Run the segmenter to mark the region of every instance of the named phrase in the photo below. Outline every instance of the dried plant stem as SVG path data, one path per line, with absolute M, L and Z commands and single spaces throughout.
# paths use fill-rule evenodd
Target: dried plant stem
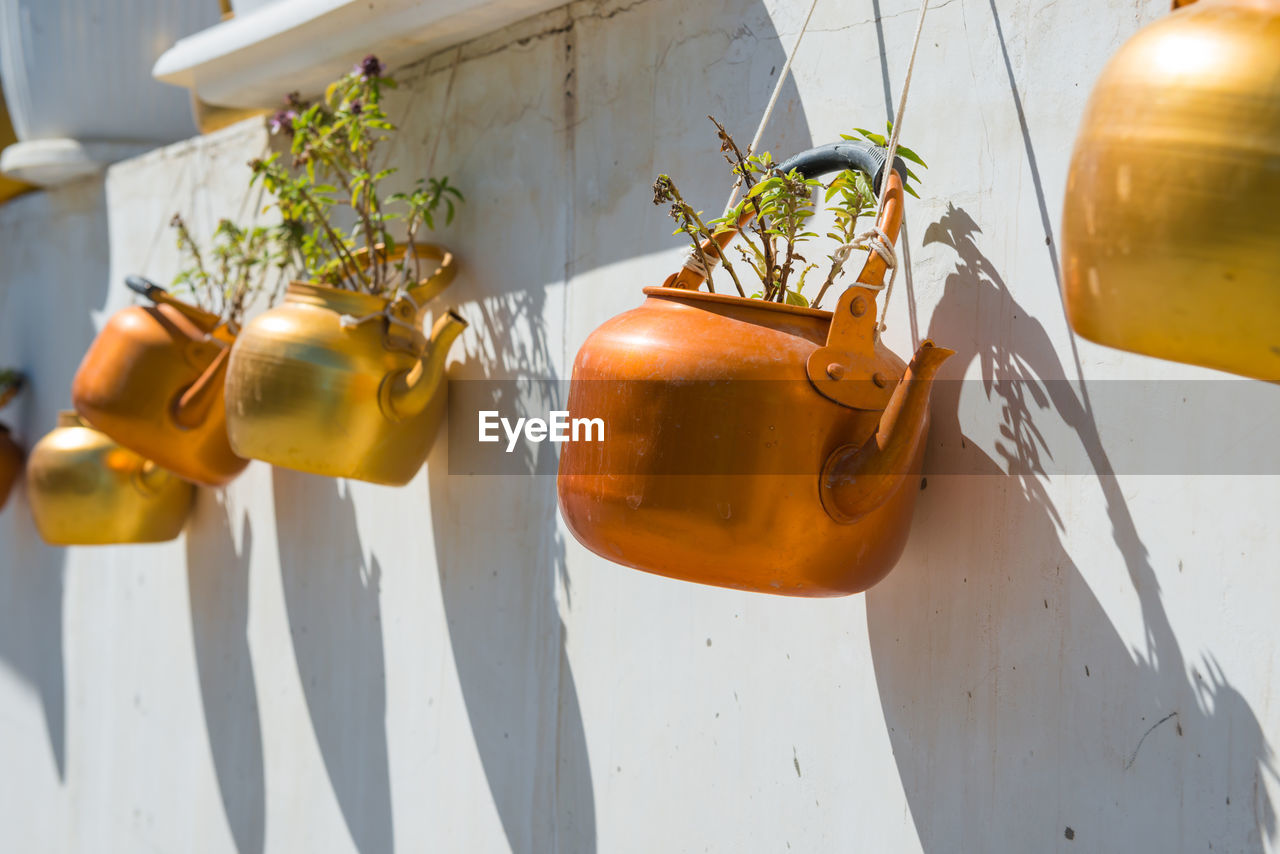
M 708 115 L 708 119 L 716 126 L 721 142 L 721 151 L 725 153 L 726 159 L 742 179 L 742 185 L 753 210 L 753 228 L 762 241 L 758 251 L 763 257 L 766 270 L 772 270 L 774 262 L 774 248 L 772 240 L 764 232 L 767 226 L 761 213 L 758 197 L 749 195 L 752 188 L 757 182 L 748 164 L 748 154 L 744 154 L 740 148 L 724 126 L 712 116 Z M 751 242 L 750 234 L 744 229 L 739 229 L 738 233 L 744 240 Z
M 716 255 L 733 282 L 740 296 L 746 297 L 746 293 L 730 261 L 714 240 L 711 232 L 699 215 L 683 198 L 674 182 L 668 181 L 669 190 L 672 198 L 681 211 L 685 221 L 681 224 L 682 228 L 690 237 L 700 261 L 707 274 L 706 280 L 710 291 L 715 292 L 712 276 L 712 267 L 709 263 L 701 241 L 706 240 L 713 246 Z

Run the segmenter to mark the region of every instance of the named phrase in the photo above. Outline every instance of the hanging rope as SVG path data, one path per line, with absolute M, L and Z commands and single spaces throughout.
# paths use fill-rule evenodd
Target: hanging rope
M 748 157 L 757 152 L 762 142 L 763 136 L 780 96 L 784 84 L 817 5 L 818 0 L 813 0 L 790 51 L 787 56 L 769 100 L 749 147 L 746 153 Z M 744 176 L 739 174 L 732 189 L 724 209 L 724 215 L 733 209 L 737 194 L 744 181 Z
M 856 236 L 853 240 L 838 247 L 833 253 L 833 269 L 830 275 L 831 282 L 838 276 L 847 260 L 854 250 L 865 250 L 874 252 L 880 256 L 890 271 L 890 285 L 897 268 L 897 257 L 892 243 L 885 232 L 876 225 L 871 229 Z M 858 283 L 858 286 L 875 291 L 885 290 L 887 286 L 883 283 L 877 284 Z
M 873 290 L 885 290 L 885 299 L 875 331 L 876 338 L 887 326 L 883 319 L 887 314 L 899 266 L 893 245 L 884 231 L 877 226 L 860 234 L 852 241 L 836 248 L 837 274 L 853 250 L 873 251 L 883 259 L 889 272 L 888 284 L 877 286 L 860 285 Z M 887 147 L 886 167 L 892 169 L 896 156 L 915 63 L 930 0 L 922 0 L 902 92 Z M 813 0 L 789 53 L 747 153 L 750 157 L 758 148 L 783 86 L 819 0 Z M 719 254 L 709 256 L 705 265 L 697 249 L 690 249 L 683 262 L 683 267 L 709 280 L 711 269 L 719 264 Z M 725 215 L 732 210 L 745 177 L 739 173 L 725 208 Z M 889 183 L 887 176 L 882 180 L 877 210 L 882 213 L 887 198 Z
M 887 152 L 886 167 L 892 170 L 898 148 L 902 123 L 905 112 L 915 62 L 926 16 L 929 0 L 922 0 L 912 47 L 897 111 L 891 132 Z M 892 245 L 878 227 L 872 230 L 879 233 L 879 237 L 872 239 L 871 248 L 884 259 L 890 272 L 879 322 L 875 331 L 876 339 L 887 326 L 884 320 L 887 316 L 898 268 Z M 878 203 L 878 211 L 883 211 L 887 197 L 889 182 L 886 177 L 882 181 L 880 197 Z M 860 241 L 870 233 L 863 233 L 855 242 Z
M 746 154 L 749 157 L 759 149 L 765 130 L 778 101 L 784 84 L 819 0 L 812 0 L 811 5 L 785 61 L 771 95 Z M 691 248 L 683 261 L 683 267 L 709 280 L 711 271 L 704 266 L 697 250 Z M 744 181 L 744 176 L 739 174 L 734 184 L 724 209 L 725 214 L 732 210 L 738 193 Z M 713 268 L 718 265 L 720 258 L 716 255 L 708 258 L 709 265 Z

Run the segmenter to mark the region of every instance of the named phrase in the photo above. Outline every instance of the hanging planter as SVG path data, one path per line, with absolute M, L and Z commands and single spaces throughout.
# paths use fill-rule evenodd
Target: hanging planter
M 0 423 L 0 511 L 6 505 L 13 486 L 22 470 L 23 456 L 21 448 L 13 438 L 9 426 Z
M 394 299 L 311 283 L 293 282 L 280 306 L 261 315 L 245 328 L 231 353 L 226 393 L 231 445 L 239 454 L 301 471 L 395 485 L 409 482 L 425 460 L 445 411 L 443 374 L 450 346 L 467 324 L 450 310 L 436 320 L 427 339 L 422 332 L 427 302 L 449 284 L 457 271 L 451 254 L 437 247 L 420 246 L 417 255 L 440 262 L 434 274 Z
M 769 258 L 762 299 L 697 291 L 706 270 L 725 257 L 721 251 L 755 214 L 769 215 L 759 234 L 807 219 L 794 200 L 809 197 L 813 176 L 849 169 L 863 174 L 879 194 L 886 153 L 875 144 L 851 141 L 807 151 L 773 170 L 770 160 L 756 161 L 760 183 L 725 220 L 702 229 L 665 176 L 658 181 L 658 201 L 676 201 L 676 219 L 692 237 L 711 235 L 685 267 L 660 287 L 645 288 L 646 302 L 600 326 L 587 340 L 576 357 L 568 406 L 571 418 L 601 418 L 604 441 L 567 443 L 561 455 L 558 483 L 561 512 L 573 535 L 591 551 L 622 564 L 669 577 L 746 590 L 801 596 L 843 595 L 865 590 L 889 572 L 904 548 L 919 482 L 932 378 L 950 352 L 925 341 L 908 366 L 878 338 L 876 297 L 886 270 L 885 260 L 875 252 L 831 312 L 813 308 L 780 270 L 793 259 Z M 887 256 L 901 224 L 904 167 L 899 160 L 890 172 L 878 223 Z M 849 235 L 861 209 L 854 203 L 840 227 Z M 849 171 L 828 189 L 833 195 L 852 188 Z M 837 253 L 826 286 L 839 274 L 844 258 Z M 747 257 L 754 267 L 762 262 L 760 248 Z
M 23 458 L 23 451 L 12 436 L 8 426 L 0 422 L 0 511 L 6 504 L 13 486 L 22 470 Z M 4 407 L 21 389 L 22 379 L 20 375 L 10 370 L 0 371 L 0 408 Z
M 139 278 L 128 277 L 130 287 L 153 300 L 153 306 L 135 306 L 116 312 L 90 346 L 75 376 L 72 388 L 73 406 L 90 425 L 183 478 L 204 485 L 219 486 L 233 479 L 248 463 L 233 453 L 227 438 L 223 392 L 227 359 L 234 336 L 218 317 L 170 296 L 166 291 Z
M 277 154 L 253 163 L 256 178 L 273 194 L 299 264 L 312 281 L 292 283 L 282 305 L 263 314 L 245 327 L 230 355 L 226 397 L 230 443 L 238 454 L 306 472 L 397 485 L 407 483 L 423 465 L 445 410 L 444 370 L 449 348 L 467 324 L 452 309 L 437 318 L 427 338 L 423 331 L 428 302 L 450 284 L 457 272 L 452 253 L 416 239 L 421 228 L 434 228 L 436 215 L 450 223 L 462 195 L 444 179 L 420 179 L 411 191 L 381 196 L 378 183 L 396 170 L 375 168 L 377 148 L 394 128 L 380 107 L 381 87 L 392 84 L 379 61 L 371 55 L 329 87 L 322 102 L 306 104 L 293 96 L 272 121 L 273 132 L 289 137 L 292 160 L 287 166 Z M 350 232 L 338 231 L 338 207 L 348 207 L 356 225 Z M 389 226 L 397 220 L 406 239 L 397 244 Z
M 449 310 L 432 325 L 429 339 L 422 332 L 427 302 L 451 283 L 457 269 L 452 255 L 438 247 L 422 245 L 416 255 L 440 262 L 434 274 L 394 299 L 310 283 L 293 282 L 280 305 L 248 324 L 233 347 L 227 383 L 227 407 L 232 445 L 240 455 L 315 474 L 398 485 L 410 482 L 425 461 L 444 413 L 444 364 L 454 340 L 468 324 Z
M 273 230 L 264 227 L 244 228 L 222 219 L 216 231 L 208 270 L 181 217 L 174 216 L 180 247 L 190 255 L 193 265 L 178 275 L 177 283 L 191 290 L 204 307 L 189 304 L 141 277 L 126 277 L 128 287 L 152 301 L 150 306 L 132 306 L 115 313 L 90 346 L 74 378 L 71 395 L 77 412 L 93 427 L 133 451 L 192 483 L 217 487 L 231 481 L 248 463 L 232 451 L 227 435 L 224 390 L 228 357 L 245 310 L 259 294 L 268 291 L 269 245 Z
M 75 412 L 60 412 L 57 428 L 40 440 L 32 450 L 27 467 L 27 492 L 36 526 L 43 540 L 50 545 L 91 545 L 159 542 L 174 539 L 181 533 L 193 502 L 195 487 L 116 443 L 104 434 L 89 427 Z
M 1063 223 L 1063 292 L 1070 325 L 1085 338 L 1125 350 L 1215 368 L 1269 381 L 1280 381 L 1280 251 L 1276 251 L 1280 227 L 1280 107 L 1280 4 L 1266 0 L 1201 0 L 1143 29 L 1110 61 L 1095 86 L 1078 133 L 1067 184 Z

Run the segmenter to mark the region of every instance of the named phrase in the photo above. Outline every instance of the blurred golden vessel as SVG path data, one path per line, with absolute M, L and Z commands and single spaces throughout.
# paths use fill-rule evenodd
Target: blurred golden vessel
M 1068 317 L 1075 330 L 1090 340 L 1134 352 L 1216 368 L 1270 381 L 1280 381 L 1280 128 L 1280 3 L 1275 0 L 1200 0 L 1139 31 L 1108 64 L 1095 87 L 1079 131 L 1068 179 L 1062 229 L 1063 287 Z
M 88 426 L 74 411 L 59 414 L 58 427 L 41 439 L 32 450 L 27 465 L 27 494 L 36 526 L 42 538 L 51 545 L 90 545 L 157 542 L 175 539 L 183 529 L 195 495 L 194 487 Z

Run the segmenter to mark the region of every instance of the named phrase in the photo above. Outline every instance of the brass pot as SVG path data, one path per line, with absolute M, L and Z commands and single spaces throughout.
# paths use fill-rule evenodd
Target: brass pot
M 877 338 L 875 297 L 884 264 L 874 255 L 832 312 L 692 290 L 702 279 L 686 270 L 667 279 L 673 287 L 645 288 L 646 302 L 594 330 L 576 357 L 568 405 L 570 418 L 599 418 L 604 426 L 603 441 L 568 442 L 561 453 L 558 484 L 561 512 L 573 536 L 596 554 L 632 567 L 670 577 L 733 588 L 797 596 L 832 596 L 864 591 L 890 571 L 906 544 L 927 434 L 929 396 L 936 369 L 952 352 L 925 342 L 908 367 Z M 865 158 L 879 149 L 858 147 L 835 158 L 809 152 L 780 166 L 810 175 L 838 168 L 861 168 L 880 183 L 879 165 Z M 891 171 L 889 199 L 879 225 L 894 239 L 901 221 L 902 193 L 899 173 Z
M 399 486 L 410 481 L 427 457 L 445 410 L 444 368 L 450 346 L 467 324 L 451 310 L 436 320 L 429 339 L 420 331 L 427 301 L 448 285 L 457 271 L 450 253 L 436 247 L 419 247 L 419 254 L 441 262 L 434 275 L 395 301 L 358 292 L 299 282 L 291 284 L 282 304 L 260 315 L 243 329 L 231 353 L 226 386 L 226 405 L 231 446 L 240 455 L 307 472 Z
M 1280 197 L 1280 2 L 1274 0 L 1201 0 L 1141 30 L 1112 59 L 1097 82 L 1079 130 L 1068 179 L 1063 221 L 1063 290 L 1070 324 L 1086 338 L 1125 350 L 1215 368 L 1269 381 L 1280 381 Z
M 157 301 L 153 306 L 134 306 L 116 312 L 91 344 L 73 380 L 72 397 L 75 408 L 89 424 L 123 445 L 175 474 L 197 484 L 220 487 L 243 471 L 248 461 L 234 454 L 227 438 L 224 387 L 229 351 L 236 336 L 217 316 L 168 295 L 164 290 L 131 276 L 129 285 Z
M 90 545 L 171 541 L 181 533 L 194 499 L 196 488 L 89 427 L 74 411 L 59 414 L 58 427 L 39 441 L 32 450 L 27 464 L 27 492 L 36 526 L 42 538 L 51 545 Z
M 23 451 L 13 438 L 7 425 L 0 424 L 0 511 L 5 507 L 13 486 L 22 470 L 23 458 Z

